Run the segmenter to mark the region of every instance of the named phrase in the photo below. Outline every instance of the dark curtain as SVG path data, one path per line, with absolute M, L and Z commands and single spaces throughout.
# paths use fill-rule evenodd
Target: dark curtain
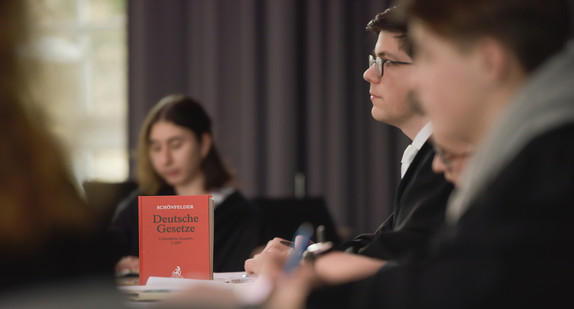
M 391 211 L 395 190 L 399 181 L 400 159 L 407 140 L 399 130 L 375 121 L 370 115 L 369 85 L 361 77 L 367 66 L 367 55 L 374 46 L 375 36 L 364 31 L 367 22 L 387 7 L 388 1 L 360 0 L 204 0 L 128 0 L 129 62 L 129 147 L 135 149 L 140 126 L 147 112 L 162 96 L 172 93 L 185 93 L 201 101 L 214 119 L 216 145 L 236 174 L 242 190 L 248 197 L 285 197 L 295 195 L 294 178 L 303 179 L 306 196 L 324 197 L 336 223 L 350 228 L 356 233 L 374 230 Z

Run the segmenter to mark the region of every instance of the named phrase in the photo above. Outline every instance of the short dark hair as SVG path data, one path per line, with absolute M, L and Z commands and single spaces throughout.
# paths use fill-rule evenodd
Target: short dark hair
M 400 5 L 397 5 L 389 8 L 383 12 L 377 14 L 367 25 L 365 30 L 378 34 L 382 31 L 392 32 L 398 34 L 394 37 L 399 40 L 399 48 L 407 53 L 412 59 L 414 52 L 414 50 L 412 42 L 408 35 L 407 27 L 408 25 L 406 17 L 403 11 L 401 10 Z
M 411 0 L 405 5 L 408 17 L 418 20 L 440 35 L 457 41 L 462 47 L 482 36 L 492 36 L 501 42 L 515 54 L 524 68 L 528 72 L 532 71 L 553 54 L 563 48 L 570 34 L 570 12 L 567 0 L 420 0 Z
M 161 189 L 168 185 L 154 170 L 149 156 L 149 136 L 152 126 L 159 121 L 168 121 L 174 124 L 189 129 L 199 141 L 204 133 L 212 135 L 212 123 L 210 117 L 201 105 L 196 101 L 184 95 L 174 94 L 162 98 L 158 103 L 150 112 L 147 117 L 141 130 L 138 148 L 137 157 L 138 164 L 137 175 L 138 185 L 144 194 L 154 195 Z M 233 178 L 233 175 L 224 163 L 217 150 L 213 141 L 211 147 L 206 157 L 201 161 L 201 168 L 205 176 L 205 190 L 214 190 L 222 187 Z

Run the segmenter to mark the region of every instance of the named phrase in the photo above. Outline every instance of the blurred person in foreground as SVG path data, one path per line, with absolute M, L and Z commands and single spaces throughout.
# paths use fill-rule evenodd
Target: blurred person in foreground
M 0 308 L 23 307 L 45 307 L 50 305 L 75 308 L 87 301 L 86 295 L 106 295 L 106 298 L 88 300 L 93 304 L 118 305 L 113 276 L 113 261 L 108 253 L 108 243 L 103 233 L 104 221 L 100 214 L 87 206 L 79 194 L 67 166 L 63 153 L 54 137 L 50 135 L 39 106 L 33 103 L 30 95 L 32 69 L 19 52 L 28 38 L 30 25 L 26 1 L 0 0 L 0 18 L 2 25 L 0 32 L 0 279 Z
M 438 133 L 447 132 L 474 145 L 475 151 L 447 208 L 447 221 L 444 229 L 426 257 L 406 265 L 383 267 L 374 277 L 348 284 L 315 290 L 305 303 L 294 304 L 290 307 L 324 308 L 506 308 L 559 306 L 568 303 L 574 282 L 573 251 L 569 248 L 574 239 L 571 227 L 574 217 L 574 45 L 568 41 L 571 20 L 567 1 L 517 0 L 414 0 L 409 3 L 410 29 L 416 43 L 417 74 L 413 84 Z M 304 294 L 313 288 L 312 266 L 308 265 L 293 278 L 280 281 L 278 293 L 291 288 Z
M 460 186 L 462 181 L 464 171 L 466 170 L 466 165 L 473 154 L 474 148 L 471 143 L 449 135 L 450 134 L 442 134 L 441 132 L 437 132 L 433 137 L 433 143 L 435 150 L 435 154 L 432 165 L 433 171 L 438 174 L 443 174 L 446 180 L 453 184 L 456 187 Z
M 116 270 L 120 272 L 139 272 L 139 246 L 138 195 L 211 195 L 215 202 L 214 219 L 214 247 L 213 268 L 214 272 L 242 271 L 244 260 L 250 257 L 254 249 L 264 243 L 263 237 L 264 223 L 256 207 L 243 196 L 241 192 L 232 185 L 233 175 L 224 163 L 213 140 L 211 119 L 199 102 L 183 95 L 168 95 L 160 100 L 149 113 L 142 127 L 138 146 L 137 167 L 137 176 L 138 188 L 120 204 L 110 229 L 122 257 L 117 263 Z
M 373 233 L 359 235 L 352 240 L 339 246 L 336 250 L 321 256 L 315 262 L 316 273 L 323 281 L 333 284 L 355 280 L 373 275 L 389 261 L 402 263 L 416 255 L 427 243 L 443 224 L 446 203 L 453 187 L 440 175 L 433 173 L 432 166 L 435 152 L 429 140 L 433 130 L 428 117 L 422 113 L 408 86 L 409 82 L 416 70 L 412 59 L 413 49 L 411 41 L 408 37 L 406 19 L 398 13 L 399 7 L 392 7 L 376 15 L 367 25 L 367 31 L 377 35 L 377 41 L 369 60 L 369 65 L 363 76 L 370 86 L 373 119 L 399 128 L 412 142 L 405 151 L 401 163 L 401 179 L 395 199 L 391 216 L 382 222 L 379 228 Z M 245 262 L 245 271 L 252 276 L 259 275 L 264 261 L 267 255 L 276 255 L 284 257 L 290 252 L 288 247 L 281 244 L 282 240 L 277 238 L 269 242 L 263 253 Z

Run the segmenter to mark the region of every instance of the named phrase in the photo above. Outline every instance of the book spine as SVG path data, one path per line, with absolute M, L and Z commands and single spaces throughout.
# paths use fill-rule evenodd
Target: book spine
M 210 197 L 208 198 L 209 212 L 209 246 L 210 254 L 209 252 L 210 262 L 210 279 L 213 280 L 213 265 L 214 243 L 214 207 L 215 209 L 214 200 Z
M 142 213 L 143 200 L 142 196 L 138 196 L 138 218 L 139 226 L 138 224 L 139 234 L 139 254 L 140 268 L 139 285 L 143 285 L 147 282 L 141 282 L 145 280 L 144 279 L 145 272 L 144 268 L 144 264 L 143 257 L 144 259 L 143 248 L 143 211 Z

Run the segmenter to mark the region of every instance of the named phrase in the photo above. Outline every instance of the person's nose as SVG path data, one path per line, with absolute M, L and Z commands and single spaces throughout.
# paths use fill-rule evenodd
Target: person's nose
M 417 66 L 415 65 L 414 64 L 413 73 L 414 74 L 410 74 L 406 82 L 408 87 L 412 90 L 416 92 L 420 91 L 419 90 L 420 78 L 421 75 Z
M 378 81 L 379 79 L 379 78 L 376 74 L 375 69 L 375 65 L 370 65 L 365 71 L 363 75 L 364 80 L 365 80 L 370 83 L 374 83 Z
M 432 166 L 433 171 L 438 174 L 445 173 L 447 172 L 447 167 L 437 153 L 434 157 L 433 159 Z
M 164 149 L 162 149 L 161 156 L 161 161 L 164 166 L 168 166 L 172 161 L 172 155 L 170 150 L 169 147 L 164 147 Z

